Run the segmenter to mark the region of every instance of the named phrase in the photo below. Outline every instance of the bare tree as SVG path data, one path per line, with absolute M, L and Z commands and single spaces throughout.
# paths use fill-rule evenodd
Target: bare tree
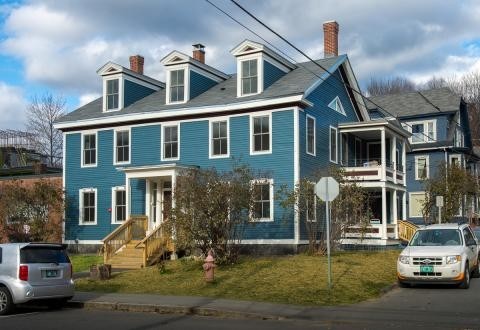
M 376 96 L 388 94 L 394 94 L 411 91 L 415 91 L 416 87 L 415 83 L 406 78 L 402 77 L 396 77 L 381 79 L 383 78 L 376 78 L 372 77 L 367 87 L 367 92 L 369 96 Z
M 435 89 L 439 88 L 448 87 L 449 81 L 442 77 L 440 77 L 434 76 L 424 84 L 420 86 L 419 85 L 419 89 L 426 90 L 431 89 Z
M 65 108 L 66 100 L 60 96 L 54 96 L 49 93 L 47 93 L 41 96 L 34 96 L 32 99 L 28 109 L 27 130 L 35 135 L 37 140 L 35 140 L 37 151 L 48 156 L 50 166 L 60 166 L 62 163 L 62 146 L 63 142 L 62 137 L 62 133 L 53 126 L 55 121 L 65 114 Z

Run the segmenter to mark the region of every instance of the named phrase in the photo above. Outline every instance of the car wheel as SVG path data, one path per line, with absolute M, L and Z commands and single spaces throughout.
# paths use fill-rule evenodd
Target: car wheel
M 470 272 L 469 265 L 467 262 L 465 265 L 464 277 L 463 280 L 460 285 L 460 288 L 464 289 L 468 289 L 470 284 Z
M 0 287 L 0 315 L 6 315 L 12 312 L 14 306 L 13 302 L 12 297 L 9 291 L 6 287 Z
M 406 288 L 410 287 L 410 284 L 404 282 L 400 280 L 398 280 L 398 286 L 402 288 Z
M 472 277 L 475 278 L 479 278 L 480 276 L 480 257 L 479 255 L 477 262 L 477 264 L 472 274 Z

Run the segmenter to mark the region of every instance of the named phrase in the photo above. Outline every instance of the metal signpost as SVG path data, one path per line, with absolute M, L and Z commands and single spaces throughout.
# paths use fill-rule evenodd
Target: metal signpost
M 337 181 L 332 177 L 323 177 L 316 183 L 315 188 L 315 194 L 322 200 L 326 202 L 326 229 L 327 237 L 326 235 L 327 245 L 328 274 L 328 282 L 329 290 L 331 287 L 331 268 L 330 245 L 330 223 L 329 202 L 333 201 L 337 197 L 339 193 L 339 185 Z
M 439 215 L 438 223 L 440 224 L 441 222 L 441 212 L 442 208 L 444 205 L 444 201 L 443 196 L 436 196 L 436 206 L 438 207 Z

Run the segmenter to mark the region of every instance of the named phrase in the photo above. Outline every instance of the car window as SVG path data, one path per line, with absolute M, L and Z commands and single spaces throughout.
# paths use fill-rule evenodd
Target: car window
M 20 252 L 20 262 L 25 264 L 42 263 L 55 263 L 57 264 L 62 263 L 69 263 L 70 261 L 66 252 L 63 247 L 41 246 L 27 246 L 22 248 Z
M 465 243 L 466 245 L 470 245 L 474 243 L 475 241 L 475 240 L 471 232 L 468 228 L 464 228 L 463 230 L 464 240 L 465 238 Z
M 462 244 L 461 236 L 459 231 L 455 229 L 429 229 L 425 230 L 418 230 L 412 239 L 409 245 L 412 246 L 457 246 Z
M 2 262 L 2 256 L 3 252 L 1 246 L 0 248 L 0 265 Z

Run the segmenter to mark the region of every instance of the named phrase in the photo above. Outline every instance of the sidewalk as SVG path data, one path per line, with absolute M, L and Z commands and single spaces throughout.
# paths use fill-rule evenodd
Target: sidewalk
M 74 298 L 68 303 L 68 307 L 95 309 L 140 312 L 152 312 L 164 314 L 176 314 L 209 316 L 256 319 L 271 319 L 275 320 L 288 319 L 302 319 L 309 318 L 308 316 L 313 308 L 307 307 L 265 303 L 233 300 L 199 297 L 173 296 L 167 296 L 148 294 L 128 294 L 85 292 L 76 292 Z

